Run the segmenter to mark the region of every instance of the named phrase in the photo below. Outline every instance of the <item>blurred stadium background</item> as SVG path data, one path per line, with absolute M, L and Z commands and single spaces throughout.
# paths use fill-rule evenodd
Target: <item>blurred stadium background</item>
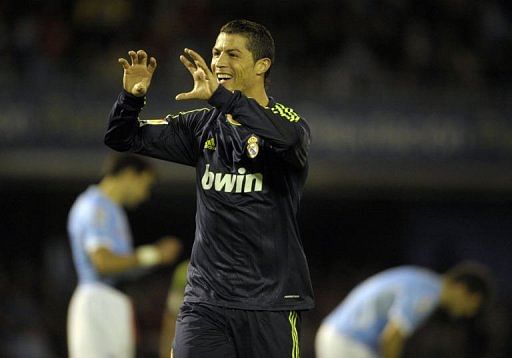
M 309 259 L 317 300 L 317 308 L 304 316 L 302 349 L 304 357 L 313 357 L 313 336 L 320 321 L 357 282 L 377 271 L 399 264 L 419 264 L 440 272 L 461 259 L 476 259 L 490 266 L 496 274 L 498 295 L 486 321 L 479 324 L 484 330 L 434 316 L 412 340 L 405 355 L 419 357 L 480 357 L 481 347 L 491 347 L 486 357 L 512 357 L 512 92 L 512 2 L 505 0 L 440 0 L 424 1 L 390 0 L 257 1 L 159 0 L 145 1 L 57 0 L 49 1 L 0 1 L 0 213 L 2 230 L 0 272 L 0 357 L 66 357 L 65 326 L 67 303 L 76 282 L 66 235 L 66 215 L 76 195 L 100 177 L 101 163 L 108 150 L 102 143 L 107 115 L 121 87 L 122 71 L 116 60 L 131 49 L 146 49 L 159 63 L 144 116 L 155 117 L 204 103 L 175 103 L 173 95 L 192 86 L 189 76 L 177 59 L 183 47 L 194 48 L 208 58 L 219 27 L 232 18 L 246 18 L 266 24 L 276 38 L 277 56 L 269 92 L 310 120 L 314 138 L 311 155 L 311 169 L 301 216 L 304 245 Z M 151 201 L 129 214 L 136 244 L 146 243 L 170 232 L 184 239 L 188 250 L 193 240 L 195 199 L 192 169 L 158 161 L 160 179 Z M 126 285 L 137 306 L 140 357 L 156 357 L 161 315 L 173 267 L 153 271 L 143 279 Z

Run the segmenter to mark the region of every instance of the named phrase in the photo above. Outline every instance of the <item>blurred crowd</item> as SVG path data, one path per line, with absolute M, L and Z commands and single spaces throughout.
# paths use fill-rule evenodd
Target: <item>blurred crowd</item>
M 481 88 L 508 86 L 511 78 L 512 42 L 512 4 L 505 0 L 436 0 L 430 1 L 374 0 L 264 1 L 153 0 L 141 2 L 125 0 L 55 0 L 23 2 L 0 2 L 0 53 L 2 64 L 0 78 L 23 82 L 20 86 L 27 86 L 27 82 L 55 83 L 66 77 L 70 79 L 92 74 L 97 82 L 112 80 L 112 70 L 117 68 L 116 59 L 132 48 L 145 48 L 164 65 L 160 70 L 172 79 L 175 67 L 181 66 L 177 60 L 178 51 L 185 46 L 199 49 L 207 57 L 219 27 L 232 18 L 247 18 L 267 24 L 277 41 L 277 61 L 288 84 L 298 82 L 299 89 L 321 84 L 325 93 L 337 95 L 384 86 L 409 89 L 426 86 L 447 86 Z

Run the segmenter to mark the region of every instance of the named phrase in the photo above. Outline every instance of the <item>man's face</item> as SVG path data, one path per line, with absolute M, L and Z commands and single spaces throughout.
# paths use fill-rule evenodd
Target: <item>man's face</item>
M 124 179 L 125 189 L 124 199 L 123 201 L 125 206 L 130 207 L 135 207 L 140 204 L 147 199 L 150 195 L 150 189 L 154 182 L 155 178 L 153 173 L 149 171 L 145 171 L 138 173 L 130 169 L 129 169 L 124 173 L 125 177 Z
M 247 48 L 247 39 L 245 36 L 236 34 L 229 34 L 221 32 L 218 36 L 212 52 L 211 68 L 214 75 L 217 77 L 218 83 L 230 90 L 238 90 L 245 93 L 250 90 L 256 85 L 261 82 L 261 75 L 258 75 L 255 66 L 255 62 L 251 53 Z

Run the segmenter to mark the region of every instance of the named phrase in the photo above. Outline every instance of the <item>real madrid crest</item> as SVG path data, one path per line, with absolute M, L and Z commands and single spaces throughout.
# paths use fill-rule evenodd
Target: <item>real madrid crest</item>
M 251 135 L 247 141 L 247 146 L 246 146 L 248 158 L 254 159 L 258 154 L 259 152 L 259 141 L 258 137 L 253 134 L 254 135 Z

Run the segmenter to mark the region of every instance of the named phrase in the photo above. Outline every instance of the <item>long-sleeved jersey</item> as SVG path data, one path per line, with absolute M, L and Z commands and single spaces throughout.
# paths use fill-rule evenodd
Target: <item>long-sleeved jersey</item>
M 231 92 L 220 85 L 208 102 L 213 107 L 184 112 L 158 120 L 140 120 L 138 117 L 145 100 L 125 92 L 120 94 L 110 114 L 105 143 L 115 150 L 132 152 L 196 167 L 197 200 L 196 231 L 188 274 L 185 302 L 199 302 L 226 307 L 253 310 L 299 310 L 312 308 L 314 304 L 309 272 L 299 233 L 297 218 L 300 200 L 308 169 L 308 150 L 310 142 L 310 130 L 306 121 L 292 110 L 272 100 L 266 108 L 237 91 Z

